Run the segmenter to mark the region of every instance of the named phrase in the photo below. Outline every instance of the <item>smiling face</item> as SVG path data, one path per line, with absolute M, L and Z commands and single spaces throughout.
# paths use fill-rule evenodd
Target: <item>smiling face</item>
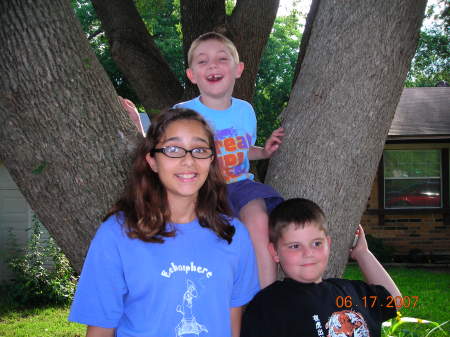
M 283 230 L 282 234 L 276 245 L 269 243 L 269 250 L 275 262 L 279 263 L 287 276 L 299 282 L 306 283 L 318 283 L 322 281 L 322 276 L 327 266 L 330 252 L 330 246 L 331 240 L 316 224 L 306 223 L 303 228 L 294 224 L 291 224 Z
M 220 41 L 212 39 L 203 41 L 196 47 L 192 54 L 192 58 L 190 66 L 186 71 L 187 75 L 191 82 L 198 85 L 202 97 L 216 99 L 230 99 L 234 88 L 235 80 L 241 76 L 244 66 L 242 62 L 236 63 L 230 51 L 226 45 Z
M 147 154 L 146 159 L 152 170 L 157 173 L 162 184 L 165 188 L 167 193 L 167 199 L 170 205 L 176 205 L 180 200 L 196 202 L 198 193 L 208 176 L 210 167 L 213 157 L 205 159 L 195 159 L 189 152 L 183 158 L 170 158 L 162 153 L 156 153 L 152 156 Z M 208 140 L 208 135 L 200 122 L 193 120 L 177 120 L 168 125 L 160 141 L 155 148 L 161 148 L 169 146 L 177 146 L 189 150 L 196 148 L 212 147 Z

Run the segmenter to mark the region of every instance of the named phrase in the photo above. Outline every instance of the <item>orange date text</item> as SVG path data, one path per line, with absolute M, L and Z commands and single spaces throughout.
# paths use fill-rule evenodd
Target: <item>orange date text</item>
M 388 296 L 384 299 L 381 299 L 377 296 L 363 296 L 360 301 L 354 301 L 351 296 L 336 296 L 336 308 L 350 308 L 357 305 L 363 306 L 367 308 L 372 308 L 376 306 L 380 306 L 388 308 L 415 308 L 419 300 L 419 296 Z

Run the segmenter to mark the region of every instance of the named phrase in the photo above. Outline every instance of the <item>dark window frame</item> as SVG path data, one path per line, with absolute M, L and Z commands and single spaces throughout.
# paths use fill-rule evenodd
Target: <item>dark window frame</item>
M 449 147 L 438 148 L 441 152 L 441 180 L 442 192 L 441 196 L 442 200 L 441 207 L 425 208 L 384 208 L 384 192 L 385 194 L 384 185 L 385 185 L 384 178 L 384 151 L 379 163 L 377 174 L 378 205 L 378 209 L 367 209 L 365 214 L 370 215 L 378 215 L 379 219 L 378 224 L 383 227 L 384 223 L 384 215 L 399 215 L 403 214 L 407 215 L 424 214 L 429 214 L 438 213 L 443 214 L 445 225 L 450 225 L 450 188 L 449 151 Z M 413 141 L 409 142 L 391 142 L 397 144 L 428 143 L 432 142 L 426 142 Z M 449 141 L 440 141 L 438 142 L 434 141 L 432 145 L 449 143 Z M 430 149 L 434 148 L 430 145 Z M 408 149 L 400 149 L 404 151 Z

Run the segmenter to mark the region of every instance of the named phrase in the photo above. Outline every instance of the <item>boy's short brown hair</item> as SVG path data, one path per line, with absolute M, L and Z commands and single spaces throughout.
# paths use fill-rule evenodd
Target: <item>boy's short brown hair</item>
M 219 33 L 215 32 L 210 32 L 203 34 L 196 38 L 192 43 L 189 49 L 188 54 L 188 66 L 190 67 L 192 62 L 193 54 L 195 50 L 202 42 L 210 40 L 216 40 L 222 43 L 227 47 L 231 54 L 236 64 L 240 63 L 239 59 L 239 55 L 235 45 L 232 41 L 223 35 Z
M 302 228 L 306 225 L 312 224 L 315 225 L 327 235 L 328 229 L 326 223 L 326 218 L 324 212 L 317 204 L 310 200 L 301 198 L 294 198 L 285 201 L 276 206 L 269 216 L 269 241 L 275 245 L 281 237 L 284 230 L 292 224 L 297 228 L 300 227 Z

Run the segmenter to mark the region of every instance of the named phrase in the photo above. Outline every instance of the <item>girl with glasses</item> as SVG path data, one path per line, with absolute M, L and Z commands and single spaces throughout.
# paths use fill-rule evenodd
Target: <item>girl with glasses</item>
M 238 336 L 243 305 L 247 303 L 258 290 L 257 269 L 252 245 L 245 227 L 237 220 L 231 217 L 227 200 L 226 187 L 215 155 L 213 133 L 202 117 L 190 109 L 172 109 L 160 114 L 152 123 L 146 137 L 137 149 L 128 183 L 123 195 L 108 213 L 98 230 L 90 246 L 79 281 L 69 320 L 88 325 L 87 337 L 108 336 L 126 337 L 197 336 Z

